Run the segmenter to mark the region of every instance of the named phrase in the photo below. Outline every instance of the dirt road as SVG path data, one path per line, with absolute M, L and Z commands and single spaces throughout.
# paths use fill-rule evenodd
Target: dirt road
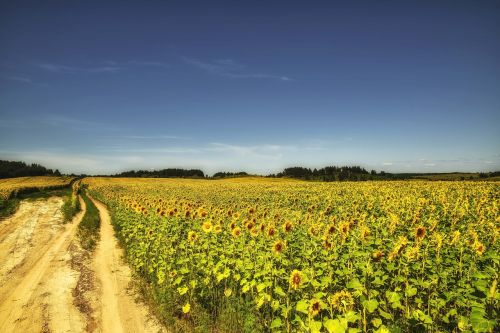
M 117 244 L 105 205 L 96 202 L 101 218 L 101 239 L 94 253 L 82 250 L 76 237 L 77 227 L 84 215 L 85 203 L 80 199 L 83 211 L 76 215 L 71 223 L 64 224 L 61 209 L 63 199 L 56 197 L 31 201 L 22 201 L 18 211 L 11 217 L 0 222 L 0 332 L 148 332 L 166 332 L 149 313 L 146 306 L 135 301 L 137 297 L 130 287 L 131 271 L 122 259 L 122 251 Z
M 78 213 L 71 223 L 63 224 L 63 217 L 60 209 L 63 203 L 63 199 L 56 197 L 21 202 L 19 209 L 11 218 L 0 222 L 0 332 L 48 332 L 52 331 L 63 332 L 82 332 L 84 326 L 83 317 L 73 303 L 72 291 L 76 284 L 79 273 L 71 269 L 70 264 L 71 255 L 70 250 L 71 243 L 76 234 L 77 226 L 83 216 L 83 212 Z M 84 209 L 84 201 L 81 204 Z
M 92 199 L 99 211 L 101 220 L 101 238 L 96 251 L 93 267 L 101 287 L 100 296 L 100 307 L 103 332 L 160 332 L 164 331 L 162 327 L 156 321 L 153 316 L 149 314 L 146 306 L 137 302 L 133 292 L 130 287 L 131 275 L 130 268 L 123 262 L 123 252 L 118 246 L 111 223 L 109 214 L 105 206 L 98 201 Z

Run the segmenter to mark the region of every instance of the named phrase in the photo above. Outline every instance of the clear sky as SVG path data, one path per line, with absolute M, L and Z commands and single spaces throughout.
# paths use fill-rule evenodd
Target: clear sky
M 496 1 L 229 1 L 225 2 L 205 1 L 0 1 L 0 159 L 21 160 L 39 163 L 66 172 L 105 173 L 137 168 L 197 167 L 207 172 L 240 170 L 266 174 L 293 165 L 317 167 L 329 165 L 358 164 L 370 169 L 398 172 L 471 171 L 500 170 L 500 2 Z

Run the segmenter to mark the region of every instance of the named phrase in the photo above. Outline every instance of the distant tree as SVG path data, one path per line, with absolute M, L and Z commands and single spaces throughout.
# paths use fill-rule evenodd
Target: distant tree
M 34 164 L 28 165 L 24 162 L 8 161 L 0 160 L 0 178 L 26 177 L 27 176 L 43 176 L 54 175 L 54 172 L 50 169 L 48 169 L 38 164 Z

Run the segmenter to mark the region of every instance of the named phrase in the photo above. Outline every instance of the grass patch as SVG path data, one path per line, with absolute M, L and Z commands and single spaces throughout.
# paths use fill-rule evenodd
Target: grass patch
M 80 202 L 78 196 L 79 191 L 73 191 L 71 194 L 65 197 L 64 202 L 62 207 L 62 211 L 65 223 L 70 222 L 76 214 L 80 211 L 81 207 L 80 206 Z
M 100 221 L 99 212 L 97 208 L 94 204 L 88 197 L 83 190 L 81 194 L 86 206 L 86 211 L 84 216 L 82 220 L 79 225 L 78 235 L 80 239 L 81 246 L 85 249 L 91 251 L 95 248 L 100 236 L 99 232 L 100 226 Z
M 73 192 L 69 186 L 65 188 L 50 189 L 32 190 L 28 190 L 21 192 L 16 196 L 5 200 L 0 200 L 0 219 L 6 218 L 14 214 L 17 210 L 22 200 L 31 200 L 46 199 L 54 196 L 61 197 L 65 198 L 65 205 L 67 200 L 70 202 L 68 207 L 63 206 L 63 213 L 66 221 L 66 216 L 68 216 L 69 220 L 80 210 L 78 199 L 76 204 L 71 203 L 71 199 Z M 67 214 L 65 211 L 66 208 Z
M 11 198 L 13 199 L 4 200 L 0 200 L 0 219 L 6 218 L 14 214 L 17 210 L 20 204 L 21 199 L 15 198 Z

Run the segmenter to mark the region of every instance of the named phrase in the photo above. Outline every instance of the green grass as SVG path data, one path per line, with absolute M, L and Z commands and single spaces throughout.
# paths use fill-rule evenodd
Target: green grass
M 64 218 L 65 223 L 70 222 L 76 214 L 80 211 L 81 207 L 80 206 L 80 202 L 78 198 L 78 193 L 71 193 L 71 194 L 65 197 L 64 202 L 62 207 L 62 211 Z
M 0 219 L 6 218 L 14 214 L 17 210 L 20 204 L 21 199 L 17 198 L 11 198 L 13 199 L 4 200 L 0 200 Z
M 94 204 L 88 197 L 83 190 L 81 194 L 86 206 L 86 211 L 84 216 L 82 220 L 79 225 L 78 236 L 79 236 L 82 247 L 87 250 L 92 251 L 95 247 L 99 239 L 99 235 L 100 221 L 99 212 L 97 208 Z
M 46 199 L 55 196 L 61 197 L 65 198 L 65 204 L 69 197 L 69 201 L 71 201 L 72 193 L 73 193 L 70 187 L 65 187 L 67 188 L 47 189 L 40 190 L 34 191 L 28 191 L 19 193 L 16 197 L 13 197 L 6 200 L 0 200 L 0 219 L 9 217 L 14 214 L 17 210 L 22 200 L 29 200 Z M 78 208 L 75 205 L 70 212 L 69 207 L 65 208 L 63 204 L 63 213 L 67 222 L 66 217 L 67 215 L 70 220 L 79 210 L 79 202 L 77 202 Z M 69 210 L 65 213 L 65 209 Z

